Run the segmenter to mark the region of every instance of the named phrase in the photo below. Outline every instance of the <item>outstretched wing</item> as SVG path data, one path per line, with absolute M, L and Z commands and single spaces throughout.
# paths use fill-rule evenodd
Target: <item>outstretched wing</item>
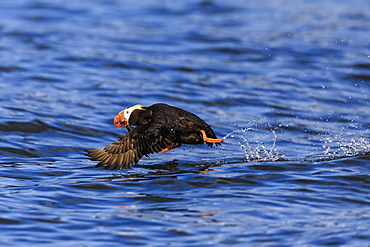
M 106 147 L 94 150 L 86 150 L 87 154 L 86 155 L 91 157 L 91 160 L 100 161 L 97 165 L 97 167 L 105 166 L 105 169 L 122 169 L 136 164 L 143 155 L 159 152 L 163 149 L 174 144 L 174 136 L 161 129 L 157 129 L 151 128 L 147 125 L 140 125 L 126 134 L 120 137 L 120 139 L 107 146 Z

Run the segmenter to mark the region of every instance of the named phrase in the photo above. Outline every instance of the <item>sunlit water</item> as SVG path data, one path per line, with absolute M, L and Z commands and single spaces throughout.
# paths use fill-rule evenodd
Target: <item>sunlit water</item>
M 128 244 L 150 246 L 319 246 L 323 245 L 368 246 L 370 242 L 370 130 L 370 60 L 369 33 L 370 13 L 367 1 L 273 1 L 120 1 L 116 0 L 52 1 L 4 0 L 0 10 L 0 158 L 0 215 L 1 246 L 120 246 Z M 84 156 L 84 150 L 103 147 L 117 139 L 126 129 L 113 127 L 112 118 L 124 108 L 137 104 L 149 105 L 162 102 L 189 110 L 206 120 L 225 141 L 221 147 L 209 148 L 205 145 L 186 146 L 164 153 L 142 158 L 138 164 L 130 169 L 111 171 L 95 168 L 96 163 Z

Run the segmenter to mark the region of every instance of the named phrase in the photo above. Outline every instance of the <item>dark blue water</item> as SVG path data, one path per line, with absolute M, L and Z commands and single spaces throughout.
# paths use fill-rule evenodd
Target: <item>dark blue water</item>
M 118 246 L 127 245 L 152 246 L 370 246 L 370 18 L 367 0 L 341 1 L 330 0 L 270 1 L 146 1 L 90 0 L 76 1 L 6 0 L 1 2 L 0 17 L 0 218 L 1 246 Z M 137 104 L 149 105 L 160 102 L 180 107 L 195 113 L 211 124 L 218 136 L 227 138 L 221 147 L 185 146 L 163 154 L 155 154 L 141 160 L 138 165 L 123 171 L 108 171 L 93 167 L 97 164 L 83 155 L 83 150 L 103 147 L 117 139 L 126 129 L 113 127 L 112 118 L 124 108 Z

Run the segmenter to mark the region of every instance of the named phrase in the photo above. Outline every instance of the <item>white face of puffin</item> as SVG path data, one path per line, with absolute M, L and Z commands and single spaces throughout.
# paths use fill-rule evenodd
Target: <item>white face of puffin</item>
M 128 125 L 128 121 L 132 112 L 137 109 L 143 109 L 144 107 L 143 105 L 139 105 L 139 104 L 134 106 L 124 109 L 126 110 L 123 110 L 116 115 L 114 119 L 114 126 L 119 127 L 124 127 Z

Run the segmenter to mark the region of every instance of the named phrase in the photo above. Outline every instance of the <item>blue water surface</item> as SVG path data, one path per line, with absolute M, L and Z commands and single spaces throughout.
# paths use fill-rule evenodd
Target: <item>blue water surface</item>
M 235 1 L 201 0 L 177 1 L 83 0 L 79 1 L 3 0 L 0 11 L 0 215 L 1 246 L 230 246 L 370 246 L 370 24 L 368 1 L 301 0 Z M 219 137 L 226 137 L 222 147 L 214 147 L 185 145 L 170 152 L 143 157 L 137 165 L 129 169 L 111 171 L 95 168 L 96 163 L 84 155 L 84 150 L 105 147 L 127 131 L 113 126 L 113 117 L 124 108 L 137 104 L 150 105 L 159 102 L 170 104 L 193 112 L 209 123 Z

